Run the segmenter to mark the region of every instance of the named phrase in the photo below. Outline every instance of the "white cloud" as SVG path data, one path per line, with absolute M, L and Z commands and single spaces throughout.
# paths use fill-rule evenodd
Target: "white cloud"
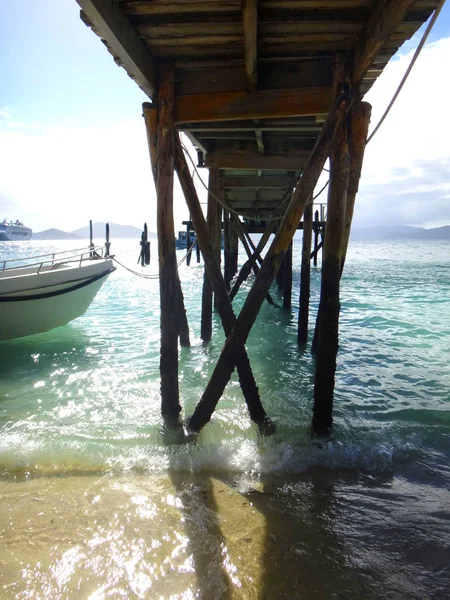
M 367 147 L 355 217 L 355 223 L 364 225 L 388 223 L 398 224 L 405 223 L 419 225 L 423 223 L 437 221 L 450 223 L 450 205 L 447 192 L 450 186 L 450 119 L 448 108 L 450 97 L 450 84 L 447 78 L 441 75 L 447 71 L 450 55 L 450 38 L 443 38 L 425 47 L 387 119 Z M 366 98 L 373 106 L 371 130 L 376 125 L 393 95 L 412 57 L 413 51 L 401 55 L 389 64 Z
M 55 227 L 68 231 L 87 224 L 90 219 L 142 226 L 146 220 L 151 231 L 156 231 L 156 204 L 154 187 L 149 161 L 145 127 L 142 117 L 128 124 L 121 124 L 98 128 L 41 127 L 35 124 L 25 124 L 14 120 L 6 109 L 0 112 L 0 163 L 2 167 L 2 177 L 0 181 L 0 217 L 17 218 L 27 222 L 35 231 Z M 189 216 L 178 184 L 175 189 L 175 228 L 181 228 L 181 221 Z

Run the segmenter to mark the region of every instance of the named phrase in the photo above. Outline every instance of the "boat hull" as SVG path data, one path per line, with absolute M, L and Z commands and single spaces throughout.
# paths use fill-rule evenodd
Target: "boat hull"
M 82 315 L 88 308 L 99 290 L 109 275 L 115 268 L 111 260 L 104 260 L 82 267 L 50 272 L 31 276 L 28 280 L 18 274 L 16 283 L 11 276 L 5 281 L 0 281 L 3 286 L 2 291 L 7 286 L 9 290 L 0 295 L 0 341 L 18 338 L 48 331 L 56 327 L 64 325 Z M 40 278 L 38 288 L 36 284 L 36 278 Z
M 3 226 L 3 224 L 0 228 L 0 241 L 26 241 L 32 239 L 32 229 L 22 226 Z

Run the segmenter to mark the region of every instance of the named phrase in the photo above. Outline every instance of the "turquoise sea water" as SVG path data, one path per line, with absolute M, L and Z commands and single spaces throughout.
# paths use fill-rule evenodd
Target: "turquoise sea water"
M 163 431 L 159 411 L 159 281 L 139 279 L 119 267 L 104 285 L 86 314 L 67 326 L 36 336 L 0 343 L 0 470 L 4 487 L 0 500 L 10 516 L 3 521 L 2 538 L 30 566 L 17 568 L 3 555 L 4 591 L 13 597 L 64 597 L 283 598 L 448 598 L 450 579 L 450 242 L 352 242 L 342 283 L 340 335 L 333 434 L 328 442 L 312 440 L 310 434 L 314 364 L 308 348 L 298 348 L 296 341 L 300 250 L 300 240 L 294 250 L 293 308 L 289 311 L 265 304 L 248 340 L 248 352 L 266 411 L 278 425 L 276 435 L 262 439 L 248 417 L 235 374 L 211 421 L 192 444 L 180 444 Z M 172 485 L 173 506 L 180 504 L 185 542 L 181 554 L 192 567 L 183 569 L 174 557 L 164 576 L 152 574 L 146 552 L 136 551 L 134 534 L 126 534 L 121 549 L 123 561 L 107 561 L 112 546 L 92 543 L 94 533 L 83 533 L 70 547 L 82 549 L 84 558 L 70 563 L 62 586 L 55 565 L 62 564 L 67 531 L 48 523 L 37 539 L 46 557 L 39 567 L 27 553 L 29 536 L 18 526 L 17 501 L 29 500 L 25 512 L 33 528 L 40 519 L 27 511 L 36 497 L 53 498 L 46 510 L 57 513 L 59 503 L 87 497 L 86 484 L 101 486 L 140 486 L 139 497 L 153 498 L 155 514 L 164 515 L 161 500 Z M 191 414 L 214 366 L 224 340 L 218 315 L 214 316 L 213 341 L 205 346 L 199 338 L 203 266 L 193 263 L 179 267 L 191 331 L 191 349 L 180 349 L 180 392 L 185 416 Z M 0 258 L 72 247 L 69 243 L 30 242 L 18 244 L 0 243 Z M 241 511 L 246 501 L 259 519 L 248 543 L 240 541 L 232 568 L 228 551 L 245 521 Z M 170 518 L 141 517 L 156 527 L 150 539 L 140 536 L 150 553 L 152 539 L 176 538 Z M 124 531 L 128 507 L 136 504 L 133 494 L 112 510 L 110 489 L 104 509 L 118 515 L 107 531 Z M 120 261 L 136 269 L 138 242 L 117 241 L 112 247 Z M 312 318 L 317 310 L 321 266 L 312 269 Z M 80 588 L 80 565 L 91 574 L 91 586 Z M 144 272 L 157 273 L 155 242 L 151 265 Z M 73 512 L 74 523 L 80 524 L 89 512 Z M 225 521 L 236 523 L 228 537 L 223 533 Z M 281 307 L 281 296 L 274 285 L 273 296 Z M 141 489 L 150 480 L 156 483 L 149 492 Z M 235 301 L 236 311 L 244 299 L 243 293 Z M 193 581 L 179 579 L 192 571 Z M 231 496 L 223 506 L 216 498 Z M 101 555 L 103 567 L 95 570 Z M 134 560 L 131 572 L 125 565 Z

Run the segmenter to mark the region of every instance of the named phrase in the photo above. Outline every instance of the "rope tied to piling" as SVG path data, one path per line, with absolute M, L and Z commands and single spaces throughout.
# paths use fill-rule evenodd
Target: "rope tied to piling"
M 159 274 L 146 274 L 138 272 L 132 269 L 121 262 L 114 256 L 110 256 L 111 259 L 127 271 L 136 276 L 144 279 L 153 280 L 159 280 Z M 183 257 L 177 264 L 177 268 L 181 266 L 186 259 L 188 254 L 192 251 L 193 247 L 195 246 L 196 240 L 194 240 L 187 252 Z

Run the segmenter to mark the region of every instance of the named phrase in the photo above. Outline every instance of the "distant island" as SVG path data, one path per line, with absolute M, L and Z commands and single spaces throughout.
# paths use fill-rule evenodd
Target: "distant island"
M 57 229 L 53 228 L 41 232 L 33 233 L 32 239 L 37 240 L 71 240 L 80 239 L 80 236 Z
M 370 227 L 352 227 L 351 239 L 355 241 L 386 240 L 450 240 L 450 226 L 427 229 L 421 227 L 407 226 L 374 226 Z M 66 240 L 89 239 L 89 225 L 75 230 L 71 232 L 67 232 L 57 229 L 52 228 L 41 232 L 33 233 L 33 239 L 38 240 Z M 110 235 L 112 242 L 115 239 L 140 239 L 142 230 L 133 226 L 110 223 Z M 102 222 L 96 222 L 93 226 L 94 242 L 102 242 L 105 238 L 105 229 L 106 223 Z M 149 239 L 157 239 L 157 234 L 152 232 L 148 232 Z
M 52 228 L 41 232 L 33 233 L 33 239 L 38 240 L 66 240 L 89 239 L 89 225 L 70 232 L 66 232 L 58 229 Z M 110 237 L 112 241 L 115 239 L 140 239 L 142 230 L 133 226 L 109 223 L 110 229 Z M 93 224 L 93 232 L 94 242 L 99 242 L 105 239 L 106 222 L 97 222 Z M 156 233 L 148 232 L 149 239 L 154 239 L 157 237 Z
M 355 241 L 384 240 L 437 240 L 441 239 L 450 240 L 450 226 L 446 226 L 435 228 L 426 229 L 421 227 L 407 226 L 373 226 L 371 227 L 353 227 L 351 233 L 351 239 Z

